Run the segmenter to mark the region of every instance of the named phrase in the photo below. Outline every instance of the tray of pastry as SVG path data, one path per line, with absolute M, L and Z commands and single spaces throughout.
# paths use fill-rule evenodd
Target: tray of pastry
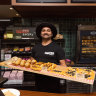
M 94 82 L 95 75 L 95 71 L 94 71 L 90 69 L 79 68 L 69 67 L 65 67 L 58 65 L 55 64 L 50 62 L 45 63 L 43 62 L 37 62 L 37 61 L 33 59 L 33 60 L 30 59 L 26 60 L 16 57 L 12 57 L 12 58 L 6 61 L 0 63 L 0 66 L 5 66 L 10 68 L 22 70 L 35 73 L 40 74 L 46 75 L 54 77 L 59 78 L 70 80 L 84 83 L 89 84 L 93 84 Z

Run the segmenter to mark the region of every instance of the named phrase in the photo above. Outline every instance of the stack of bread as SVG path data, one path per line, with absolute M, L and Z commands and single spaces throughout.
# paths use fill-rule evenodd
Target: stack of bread
M 26 60 L 16 57 L 14 57 L 10 60 L 12 60 L 12 65 L 17 66 L 19 66 L 32 69 L 33 70 L 38 71 L 42 70 L 43 67 L 46 67 L 48 69 L 46 70 L 51 70 L 55 68 L 56 68 L 56 64 L 50 62 L 46 63 L 42 62 L 38 62 L 34 59 L 30 59 Z

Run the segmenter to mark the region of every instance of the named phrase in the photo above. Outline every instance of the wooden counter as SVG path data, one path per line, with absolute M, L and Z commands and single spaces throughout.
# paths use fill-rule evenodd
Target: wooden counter
M 65 95 L 70 96 L 96 96 L 96 93 L 89 93 L 91 94 L 87 93 L 51 93 L 43 92 L 33 91 L 23 90 L 19 90 L 21 95 L 19 96 L 67 96 Z
M 20 90 L 21 95 L 19 96 L 67 96 L 65 95 L 70 96 L 96 96 L 96 93 L 89 93 L 91 94 L 87 93 L 81 93 L 83 94 L 79 93 L 61 93 L 63 94 L 59 93 L 58 94 L 56 93 L 50 93 L 44 92 L 30 91 Z

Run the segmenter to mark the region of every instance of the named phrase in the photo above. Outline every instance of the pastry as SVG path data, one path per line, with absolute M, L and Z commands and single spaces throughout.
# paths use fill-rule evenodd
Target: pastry
M 37 62 L 34 58 L 31 62 L 33 64 Z
M 31 59 L 28 59 L 27 62 L 31 63 Z
M 12 57 L 12 61 L 15 61 L 19 58 L 15 56 L 16 57 Z
M 25 67 L 28 68 L 29 68 L 31 63 L 27 61 L 25 64 Z
M 17 96 L 11 92 L 9 90 L 3 93 L 5 94 L 3 95 L 8 96 Z
M 56 68 L 56 64 L 53 64 L 52 67 L 53 69 Z
M 19 63 L 23 60 L 20 58 L 18 58 L 14 64 L 17 66 L 21 64 Z
M 14 60 L 13 59 L 12 63 L 14 66 L 16 61 Z
M 26 62 L 26 60 L 22 60 L 20 64 L 21 67 L 24 67 Z
M 30 69 L 34 70 L 35 71 L 41 71 L 41 67 L 39 66 L 34 65 L 30 65 Z

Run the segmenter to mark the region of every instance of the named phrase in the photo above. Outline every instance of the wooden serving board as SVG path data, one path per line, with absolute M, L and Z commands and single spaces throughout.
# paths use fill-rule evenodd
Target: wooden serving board
M 60 72 L 55 72 L 43 70 L 39 71 L 35 71 L 29 68 L 27 68 L 19 66 L 16 66 L 12 65 L 8 60 L 8 64 L 7 61 L 4 62 L 0 62 L 0 66 L 3 66 L 15 69 L 17 69 L 30 72 L 40 74 L 54 77 L 64 79 L 70 80 L 83 83 L 89 84 L 93 84 L 94 82 L 95 75 L 95 71 L 91 71 L 93 72 L 92 75 L 93 77 L 90 79 L 88 79 L 80 77 L 74 76 L 76 77 L 72 76 L 69 76 L 60 74 Z M 62 71 L 66 70 L 67 67 L 62 67 L 64 66 L 57 65 L 57 67 L 53 70 L 57 70 Z

